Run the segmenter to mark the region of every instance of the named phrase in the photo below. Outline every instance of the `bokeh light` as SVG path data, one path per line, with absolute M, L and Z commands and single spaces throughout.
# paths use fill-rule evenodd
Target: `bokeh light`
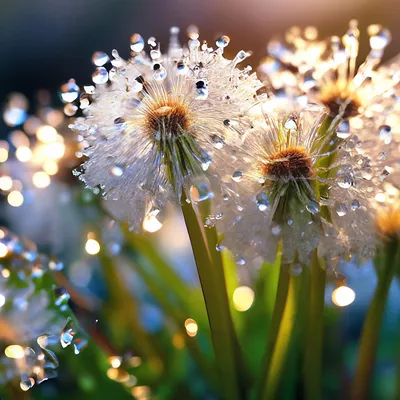
M 333 291 L 332 296 L 332 300 L 335 305 L 339 307 L 345 307 L 353 303 L 355 299 L 356 295 L 354 291 L 354 290 L 347 286 L 343 285 L 338 287 Z
M 253 290 L 249 287 L 245 286 L 241 286 L 241 287 L 236 288 L 233 294 L 233 302 L 236 309 L 237 310 L 243 312 L 248 310 L 252 305 L 253 304 L 255 295 Z

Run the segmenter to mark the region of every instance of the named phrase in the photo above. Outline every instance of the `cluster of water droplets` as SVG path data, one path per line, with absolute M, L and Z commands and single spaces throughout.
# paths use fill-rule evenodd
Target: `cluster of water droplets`
M 72 325 L 72 320 L 67 317 L 71 312 L 68 308 L 69 294 L 63 289 L 55 286 L 50 275 L 63 269 L 62 263 L 39 253 L 34 243 L 28 240 L 21 239 L 4 228 L 0 228 L 0 324 L 8 329 L 0 333 L 0 340 L 5 346 L 4 355 L 0 357 L 0 382 L 4 384 L 19 378 L 21 389 L 25 391 L 33 386 L 57 375 L 58 360 L 54 352 L 59 344 L 63 346 L 73 343 L 76 355 L 86 346 L 87 342 L 85 335 Z

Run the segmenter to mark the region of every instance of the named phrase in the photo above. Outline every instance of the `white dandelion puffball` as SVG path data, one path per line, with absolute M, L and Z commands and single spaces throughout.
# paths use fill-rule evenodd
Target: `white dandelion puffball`
M 296 259 L 303 263 L 309 263 L 313 251 L 318 248 L 318 254 L 330 261 L 346 256 L 369 257 L 373 254 L 375 243 L 375 210 L 369 203 L 381 189 L 382 181 L 377 177 L 370 177 L 370 159 L 361 154 L 354 137 L 343 139 L 338 136 L 335 123 L 329 117 L 325 109 L 315 105 L 308 105 L 302 111 L 266 117 L 264 124 L 258 126 L 247 136 L 241 151 L 241 166 L 232 175 L 232 180 L 237 182 L 234 188 L 235 195 L 227 199 L 220 226 L 225 236 L 225 244 L 241 259 L 252 259 L 260 256 L 271 262 L 275 260 L 278 244 L 282 241 L 283 262 L 292 262 Z
M 150 53 L 144 51 L 145 44 L 142 37 L 136 33 L 131 39 L 132 58 L 125 62 L 114 49 L 111 70 L 99 65 L 93 76 L 96 87 L 85 87 L 94 100 L 90 105 L 85 104 L 84 118 L 79 118 L 72 126 L 87 144 L 84 154 L 87 158 L 77 173 L 87 186 L 97 191 L 101 189 L 105 198 L 116 200 L 117 207 L 112 207 L 118 218 L 128 219 L 134 229 L 139 230 L 146 215 L 162 209 L 167 201 L 179 202 L 184 188 L 191 184 L 191 180 L 211 171 L 217 176 L 224 173 L 226 162 L 217 159 L 223 156 L 222 147 L 240 142 L 251 124 L 248 112 L 255 104 L 256 91 L 262 86 L 254 74 L 250 74 L 251 68 L 238 69 L 237 65 L 250 54 L 241 50 L 233 60 L 224 59 L 223 51 L 230 41 L 226 35 L 216 41 L 217 48 L 213 49 L 198 40 L 198 32 L 190 30 L 188 48 L 180 46 L 178 42 L 179 28 L 172 28 L 169 48 L 166 54 L 162 53 L 154 38 L 149 39 Z M 102 64 L 108 58 L 97 56 L 94 61 L 96 65 Z M 215 162 L 219 165 L 209 169 Z

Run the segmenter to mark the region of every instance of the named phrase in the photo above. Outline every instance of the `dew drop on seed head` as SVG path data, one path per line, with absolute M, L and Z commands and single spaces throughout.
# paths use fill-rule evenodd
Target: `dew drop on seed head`
M 103 67 L 98 67 L 92 75 L 92 81 L 96 84 L 105 84 L 108 80 L 108 74 L 107 70 Z
M 105 53 L 100 51 L 96 51 L 92 56 L 92 62 L 95 66 L 100 67 L 104 65 L 109 61 L 109 56 Z
M 360 202 L 358 201 L 360 200 L 355 199 L 353 201 L 352 199 L 351 205 L 351 209 L 354 211 L 360 208 L 361 206 Z
M 291 276 L 298 276 L 302 274 L 303 268 L 301 264 L 297 263 L 296 263 L 291 266 L 290 273 Z
M 267 193 L 258 193 L 256 197 L 256 203 L 259 210 L 263 212 L 264 211 L 265 211 L 269 208 L 270 204 L 270 202 L 266 194 Z
M 281 232 L 281 227 L 278 225 L 274 225 L 271 229 L 272 234 L 278 236 Z
M 131 50 L 137 53 L 141 52 L 144 48 L 145 44 L 143 37 L 140 34 L 136 33 L 131 36 L 130 43 Z
M 346 205 L 344 204 L 340 204 L 336 207 L 336 211 L 337 215 L 341 217 L 346 215 L 348 213 L 348 209 Z
M 337 178 L 337 182 L 338 186 L 344 189 L 347 189 L 354 185 L 353 177 L 349 174 L 346 173 L 346 174 L 339 175 Z
M 230 43 L 230 39 L 229 37 L 225 35 L 221 35 L 217 40 L 216 43 L 217 47 L 222 49 L 229 45 L 229 41 Z
M 239 170 L 236 170 L 232 175 L 232 180 L 234 180 L 236 182 L 240 182 L 242 180 L 243 176 L 243 171 Z
M 118 165 L 116 165 L 111 168 L 111 172 L 114 176 L 119 177 L 121 177 L 123 175 L 124 171 L 122 167 Z
M 75 332 L 73 329 L 73 322 L 71 318 L 68 318 L 66 325 L 65 325 L 60 334 L 60 342 L 62 347 L 65 348 L 69 346 L 72 342 L 74 338 L 75 334 Z
M 307 211 L 314 215 L 318 213 L 319 211 L 319 203 L 314 200 L 310 200 L 308 204 L 306 206 Z
M 388 125 L 382 125 L 379 129 L 379 137 L 384 143 L 385 144 L 390 144 L 392 139 L 391 127 Z
M 343 139 L 347 139 L 350 135 L 350 126 L 349 121 L 342 121 L 337 129 L 336 133 L 339 138 Z
M 61 86 L 61 97 L 64 102 L 70 103 L 74 101 L 78 98 L 80 90 L 74 79 L 70 79 L 69 81 Z

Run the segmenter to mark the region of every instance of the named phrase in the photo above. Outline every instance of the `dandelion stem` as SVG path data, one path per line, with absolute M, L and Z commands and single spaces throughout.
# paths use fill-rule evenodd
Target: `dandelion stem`
M 378 278 L 377 286 L 372 301 L 368 310 L 365 322 L 362 331 L 358 357 L 352 391 L 352 400 L 363 400 L 368 398 L 369 390 L 378 346 L 380 329 L 391 283 L 396 269 L 400 262 L 400 247 L 396 241 L 392 240 L 386 244 L 386 246 L 378 256 L 375 262 Z
M 220 376 L 225 398 L 227 400 L 238 400 L 246 399 L 246 391 L 243 381 L 243 375 L 239 372 L 241 367 L 240 362 L 240 351 L 230 311 L 224 274 L 222 267 L 222 262 L 216 262 L 216 255 L 214 252 L 217 245 L 217 239 L 214 232 L 206 237 L 204 230 L 200 225 L 198 218 L 191 204 L 187 202 L 185 196 L 183 196 L 182 203 L 182 209 L 186 225 L 192 246 L 207 311 L 217 366 Z M 211 234 L 215 235 L 215 243 L 211 243 Z
M 269 366 L 263 390 L 259 398 L 263 400 L 274 400 L 279 398 L 279 390 L 283 380 L 284 373 L 288 363 L 290 352 L 296 343 L 297 333 L 296 326 L 296 322 L 300 305 L 300 301 L 304 287 L 303 281 L 305 274 L 300 274 L 300 276 L 293 276 L 289 277 L 287 297 L 284 307 L 281 320 L 277 331 L 275 344 L 271 352 Z M 284 384 L 292 384 L 288 382 Z
M 322 359 L 323 337 L 323 327 L 324 301 L 326 277 L 326 271 L 321 264 L 316 251 L 313 252 L 311 267 L 310 300 L 309 306 L 308 329 L 305 345 L 304 366 L 304 377 L 305 397 L 309 400 L 317 400 L 322 398 Z
M 266 380 L 265 378 L 268 373 L 273 349 L 275 345 L 284 311 L 288 293 L 290 274 L 289 275 L 290 268 L 290 264 L 286 264 L 282 263 L 280 266 L 279 274 L 276 297 L 272 317 L 267 345 L 263 358 L 261 366 L 257 391 L 257 398 L 261 399 L 262 395 L 265 391 Z

